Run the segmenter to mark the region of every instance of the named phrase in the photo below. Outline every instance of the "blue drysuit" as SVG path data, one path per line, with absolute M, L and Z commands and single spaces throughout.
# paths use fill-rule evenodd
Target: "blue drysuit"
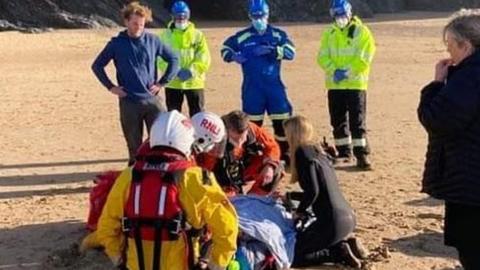
M 286 93 L 286 88 L 281 79 L 280 68 L 281 70 L 281 60 L 292 60 L 295 55 L 295 48 L 285 32 L 275 27 L 269 25 L 264 34 L 259 34 L 253 27 L 249 27 L 228 38 L 224 43 L 221 51 L 222 57 L 225 62 L 233 62 L 232 56 L 239 53 L 247 59 L 242 65 L 243 78 L 242 91 L 242 110 L 249 115 L 251 120 L 255 121 L 259 120 L 263 120 L 263 116 L 266 110 L 272 120 L 280 120 L 289 118 L 292 112 L 292 108 Z M 271 53 L 262 55 L 255 55 L 255 49 L 260 46 L 268 46 L 272 48 Z

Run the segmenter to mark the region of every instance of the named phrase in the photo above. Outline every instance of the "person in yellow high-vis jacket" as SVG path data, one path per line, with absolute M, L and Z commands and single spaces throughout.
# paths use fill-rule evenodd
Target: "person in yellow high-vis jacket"
M 173 19 L 168 25 L 159 35 L 160 40 L 171 47 L 180 56 L 180 70 L 177 75 L 178 76 L 166 86 L 165 91 L 167 109 L 181 111 L 184 97 L 186 97 L 189 109 L 189 115 L 192 116 L 201 111 L 204 111 L 205 102 L 204 91 L 206 74 L 209 69 L 211 61 L 211 57 L 205 36 L 200 30 L 196 29 L 195 25 L 189 20 L 190 16 L 190 10 L 187 4 L 183 1 L 176 1 L 171 8 L 171 14 Z M 159 58 L 158 66 L 161 71 L 167 69 L 167 63 Z
M 333 0 L 330 12 L 335 22 L 323 32 L 320 47 L 316 61 L 325 72 L 325 80 L 328 91 L 328 101 L 330 117 L 336 147 L 338 151 L 338 158 L 350 160 L 352 156 L 352 144 L 354 154 L 357 160 L 357 167 L 366 170 L 371 169 L 371 163 L 367 157 L 370 151 L 366 135 L 366 94 L 371 64 L 375 51 L 375 41 L 370 31 L 358 17 L 352 15 L 351 6 L 347 0 Z
M 177 184 L 179 202 L 187 223 L 197 230 L 207 226 L 212 236 L 212 244 L 209 251 L 208 270 L 225 269 L 230 264 L 236 249 L 236 243 L 238 232 L 238 219 L 235 210 L 211 173 L 207 173 L 199 167 L 191 165 L 186 168 L 179 178 Z M 131 190 L 133 171 L 136 166 L 126 168 L 120 175 L 110 192 L 98 223 L 98 229 L 84 240 L 81 247 L 86 248 L 97 246 L 105 247 L 105 252 L 115 265 L 125 265 L 130 270 L 140 269 L 137 243 L 134 237 L 126 237 L 123 231 L 122 221 L 128 214 L 127 206 L 131 202 L 135 202 L 135 207 L 141 209 L 151 207 L 143 204 L 148 203 L 146 197 L 142 197 L 143 193 L 139 193 L 140 199 L 130 200 L 129 196 L 133 194 Z M 194 131 L 190 120 L 175 110 L 160 115 L 154 123 L 150 136 L 150 149 L 146 154 L 144 168 L 167 168 L 173 166 L 171 162 L 185 161 L 189 159 L 194 141 Z M 159 269 L 188 270 L 193 266 L 188 263 L 188 241 L 180 229 L 180 237 L 176 240 L 162 240 L 159 263 Z M 154 246 L 154 241 L 142 239 L 144 270 L 153 270 Z M 149 164 L 150 160 L 163 160 L 161 164 Z

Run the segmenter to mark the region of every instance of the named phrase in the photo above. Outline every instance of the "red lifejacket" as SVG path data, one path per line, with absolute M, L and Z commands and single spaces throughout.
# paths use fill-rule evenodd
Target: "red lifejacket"
M 154 240 L 154 226 L 148 226 L 150 222 L 163 222 L 164 224 L 162 231 L 162 240 L 169 240 L 168 230 L 173 230 L 173 227 L 167 228 L 167 226 L 172 226 L 179 221 L 183 219 L 183 214 L 178 195 L 177 181 L 180 173 L 193 165 L 190 161 L 186 160 L 179 155 L 166 152 L 162 152 L 155 154 L 151 153 L 143 158 L 137 160 L 132 169 L 132 180 L 128 198 L 125 204 L 124 218 L 131 220 L 131 225 L 137 221 L 139 221 L 142 240 Z
M 109 193 L 115 181 L 121 172 L 119 171 L 107 171 L 97 175 L 94 181 L 95 185 L 91 190 L 89 195 L 90 205 L 89 213 L 86 228 L 94 232 L 97 228 L 97 223 L 107 199 Z
M 127 201 L 124 207 L 124 216 L 122 220 L 122 225 L 125 235 L 134 239 L 138 257 L 139 269 L 144 270 L 145 268 L 142 240 L 154 241 L 153 269 L 159 269 L 160 262 L 161 246 L 163 241 L 177 240 L 184 231 L 185 227 L 185 220 L 179 199 L 177 184 L 180 179 L 182 173 L 188 168 L 193 166 L 192 162 L 187 160 L 176 151 L 169 149 L 163 149 L 159 150 L 150 150 L 145 156 L 137 159 L 132 169 L 132 180 Z

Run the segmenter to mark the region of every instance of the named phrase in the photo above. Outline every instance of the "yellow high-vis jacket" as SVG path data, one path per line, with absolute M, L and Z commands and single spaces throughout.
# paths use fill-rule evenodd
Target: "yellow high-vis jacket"
M 203 89 L 205 86 L 206 74 L 210 67 L 211 61 L 210 53 L 205 36 L 200 30 L 196 29 L 194 24 L 190 21 L 188 27 L 184 30 L 176 29 L 173 22 L 170 22 L 167 27 L 159 35 L 160 40 L 170 47 L 179 55 L 180 61 L 180 68 L 184 68 L 189 69 L 192 73 L 192 78 L 183 82 L 177 77 L 170 82 L 167 86 L 169 88 L 185 90 L 188 89 Z M 164 72 L 167 68 L 167 64 L 164 60 L 160 59 L 157 62 L 158 69 Z
M 349 25 L 343 29 L 339 28 L 336 24 L 333 24 L 324 31 L 322 35 L 320 47 L 317 57 L 317 62 L 325 72 L 325 81 L 327 89 L 344 90 L 366 90 L 368 86 L 370 68 L 376 49 L 374 38 L 367 26 L 363 24 L 361 20 L 357 17 L 353 17 Z M 348 78 L 337 83 L 333 80 L 335 69 L 348 69 Z
M 179 199 L 187 221 L 192 227 L 199 229 L 207 225 L 212 235 L 212 244 L 210 252 L 210 262 L 223 269 L 229 264 L 236 250 L 236 244 L 238 232 L 238 219 L 234 208 L 215 179 L 213 174 L 209 174 L 210 181 L 204 182 L 201 167 L 192 167 L 187 169 L 178 184 Z M 127 168 L 119 176 L 111 190 L 99 220 L 97 230 L 91 241 L 95 241 L 105 248 L 106 254 L 114 261 L 122 256 L 124 247 L 126 247 L 127 268 L 131 270 L 139 269 L 134 238 L 129 238 L 126 246 L 126 240 L 122 228 L 121 220 L 124 215 L 124 207 L 128 199 L 132 176 L 132 168 Z M 188 270 L 188 258 L 186 257 L 187 241 L 184 236 L 175 241 L 162 241 L 160 264 L 161 269 L 176 270 Z M 146 269 L 152 269 L 153 241 L 143 240 L 144 261 Z

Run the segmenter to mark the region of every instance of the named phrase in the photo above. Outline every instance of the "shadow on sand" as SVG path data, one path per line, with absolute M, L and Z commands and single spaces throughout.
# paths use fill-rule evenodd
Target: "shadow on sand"
M 425 206 L 432 207 L 441 206 L 445 203 L 443 201 L 435 199 L 431 197 L 425 197 L 425 198 L 413 200 L 406 202 L 405 201 L 405 205 L 412 206 Z
M 398 251 L 410 256 L 417 257 L 432 257 L 457 258 L 457 255 L 455 249 L 448 247 L 443 244 L 443 234 L 438 232 L 433 231 L 429 231 L 414 235 L 396 239 L 396 240 L 387 241 L 386 244 L 391 248 Z

